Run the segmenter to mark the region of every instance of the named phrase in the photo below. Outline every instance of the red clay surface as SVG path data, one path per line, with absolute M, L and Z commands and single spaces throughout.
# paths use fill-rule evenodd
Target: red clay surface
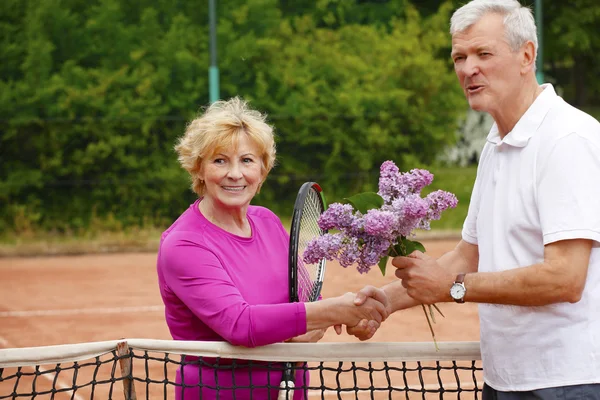
M 0 259 L 0 348 L 26 347 L 132 338 L 171 339 L 163 317 L 162 303 L 158 289 L 155 268 L 155 254 L 149 253 L 116 254 L 56 257 L 14 258 Z M 446 303 L 439 306 L 447 318 L 438 318 L 434 327 L 438 341 L 479 341 L 479 329 L 476 304 L 459 305 Z M 383 325 L 372 340 L 382 342 L 432 341 L 421 307 L 393 314 Z M 380 286 L 394 280 L 393 267 L 389 266 L 387 276 L 383 277 L 375 266 L 369 274 L 361 275 L 353 268 L 346 269 L 329 262 L 322 296 L 329 297 L 357 290 L 368 284 Z M 430 255 L 436 257 L 451 249 L 456 241 L 425 241 L 424 244 Z M 359 342 L 354 338 L 346 335 L 338 336 L 330 329 L 322 341 L 329 342 Z M 12 386 L 0 383 L 0 400 L 12 392 Z M 102 399 L 109 398 L 108 389 L 98 388 L 94 398 Z M 123 398 L 120 384 L 114 388 L 114 398 Z M 90 398 L 89 393 L 82 389 L 74 399 Z M 52 376 L 38 379 L 38 385 L 52 380 Z M 162 398 L 162 389 L 148 398 Z M 397 398 L 406 398 L 402 392 Z M 72 398 L 70 393 L 64 398 Z M 144 386 L 138 383 L 136 388 Z M 166 390 L 172 393 L 172 387 Z

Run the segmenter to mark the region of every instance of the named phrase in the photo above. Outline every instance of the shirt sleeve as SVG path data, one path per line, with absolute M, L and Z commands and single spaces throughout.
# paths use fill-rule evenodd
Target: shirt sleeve
M 246 302 L 214 253 L 198 244 L 179 240 L 172 244 L 171 248 L 162 252 L 165 282 L 177 296 L 199 319 L 224 339 L 234 345 L 252 347 L 276 343 L 306 333 L 306 311 L 303 303 L 291 303 L 256 305 L 251 305 Z
M 594 240 L 596 246 L 600 241 L 600 149 L 596 143 L 576 133 L 572 133 L 556 141 L 538 176 L 537 200 L 544 244 L 570 239 L 589 239 Z

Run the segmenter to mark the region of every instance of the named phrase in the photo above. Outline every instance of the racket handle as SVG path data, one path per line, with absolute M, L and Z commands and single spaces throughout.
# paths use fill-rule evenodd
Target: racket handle
M 280 388 L 278 396 L 278 400 L 292 400 L 293 394 L 293 390 L 295 386 L 294 382 L 292 381 L 282 381 L 280 384 Z
M 295 386 L 294 379 L 293 366 L 291 362 L 286 362 L 284 366 L 285 367 L 283 372 L 282 379 L 280 383 L 280 388 L 278 396 L 278 400 L 292 400 L 293 394 L 293 390 Z

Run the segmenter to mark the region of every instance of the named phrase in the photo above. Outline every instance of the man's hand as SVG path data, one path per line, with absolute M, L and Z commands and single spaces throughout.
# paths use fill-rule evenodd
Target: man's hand
M 357 302 L 356 299 L 356 295 L 352 293 L 348 293 L 341 297 L 348 307 L 344 319 L 344 325 L 354 326 L 364 319 L 378 323 L 378 324 L 387 319 L 390 313 L 387 300 L 387 296 L 383 297 L 380 296 L 376 297 L 366 296 Z
M 331 326 L 340 325 L 355 326 L 363 320 L 372 321 L 367 325 L 379 327 L 377 326 L 388 317 L 389 311 L 385 305 L 373 298 L 368 297 L 362 301 L 360 305 L 355 304 L 355 294 L 349 292 L 344 295 L 338 297 L 325 299 L 317 302 L 311 302 L 305 303 L 307 326 L 307 330 L 312 330 Z
M 437 260 L 419 251 L 416 251 L 405 257 L 399 256 L 393 258 L 392 265 L 397 268 L 395 275 L 402 280 L 401 283 L 406 290 L 408 295 L 421 304 L 433 304 L 439 302 L 443 302 L 452 301 L 449 291 L 455 278 L 452 274 L 438 264 Z
M 382 289 L 369 285 L 360 290 L 356 295 L 354 299 L 354 305 L 361 306 L 369 299 L 374 299 L 383 305 L 388 315 L 392 313 L 391 303 L 386 293 Z M 347 333 L 356 337 L 362 341 L 371 339 L 381 324 L 376 321 L 372 320 L 363 319 L 353 326 L 347 325 Z M 342 333 L 342 325 L 335 325 L 335 330 L 338 335 Z

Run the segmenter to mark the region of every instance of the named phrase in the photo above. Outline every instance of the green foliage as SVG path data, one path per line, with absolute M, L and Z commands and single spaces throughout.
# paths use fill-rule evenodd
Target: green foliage
M 543 58 L 546 81 L 552 82 L 559 86 L 565 100 L 580 107 L 587 107 L 600 104 L 600 65 L 598 61 L 600 45 L 600 37 L 597 33 L 600 22 L 600 3 L 595 0 L 574 0 L 567 2 L 558 2 L 545 0 L 543 4 L 544 49 Z
M 406 7 L 404 18 L 394 18 L 386 28 L 373 25 L 344 25 L 337 29 L 320 27 L 312 16 L 305 15 L 282 22 L 279 35 L 281 39 L 269 67 L 259 71 L 261 82 L 258 91 L 246 93 L 260 108 L 270 110 L 279 136 L 278 143 L 280 166 L 272 173 L 277 185 L 269 185 L 271 193 L 265 193 L 265 204 L 276 198 L 291 201 L 287 194 L 294 192 L 301 179 L 315 179 L 322 185 L 329 198 L 336 200 L 348 193 L 369 190 L 382 162 L 390 158 L 403 167 L 431 163 L 439 152 L 454 139 L 457 119 L 464 101 L 447 56 L 437 57 L 439 50 L 449 46 L 449 37 L 446 32 L 450 7 L 442 7 L 439 13 L 424 20 L 413 7 Z M 297 177 L 296 181 L 290 182 L 290 177 Z
M 352 205 L 355 210 L 359 211 L 363 214 L 367 214 L 368 210 L 377 209 L 383 206 L 384 202 L 383 198 L 374 192 L 363 192 L 344 199 L 344 202 Z
M 187 124 L 208 102 L 208 6 L 191 0 L 44 0 L 3 0 L 0 7 L 0 231 L 21 233 L 37 230 L 78 233 L 92 227 L 115 230 L 147 225 L 167 225 L 196 197 L 189 189 L 189 179 L 179 166 L 172 146 Z M 465 103 L 448 57 L 450 45 L 447 22 L 458 1 L 419 1 L 414 6 L 407 0 L 230 0 L 218 3 L 218 53 L 222 99 L 238 95 L 250 100 L 252 106 L 267 113 L 277 132 L 278 164 L 254 202 L 270 207 L 284 217 L 290 213 L 297 190 L 305 180 L 320 182 L 330 202 L 340 201 L 346 194 L 376 190 L 379 164 L 390 158 L 403 170 L 431 165 L 442 150 L 455 140 L 455 131 Z M 568 98 L 597 101 L 599 71 L 593 50 L 599 46 L 596 30 L 600 10 L 593 0 L 576 0 L 577 8 L 561 1 L 546 5 L 546 72 L 559 83 L 572 65 L 581 72 L 565 80 L 564 91 Z M 432 227 L 439 229 L 457 228 L 462 223 L 473 181 L 457 170 L 445 169 L 438 172 L 430 190 L 441 188 L 458 194 L 460 205 Z M 577 94 L 587 88 L 587 97 Z M 583 78 L 585 85 L 572 83 Z
M 421 242 L 410 240 L 405 237 L 401 237 L 401 240 L 395 245 L 391 248 L 387 256 L 381 258 L 379 262 L 378 261 L 378 266 L 383 276 L 385 276 L 387 264 L 389 257 L 404 256 L 409 255 L 415 251 L 426 252 L 425 248 Z
M 186 174 L 179 168 L 172 147 L 187 123 L 208 101 L 208 45 L 207 8 L 191 1 L 61 0 L 6 0 L 0 4 L 0 55 L 3 60 L 0 66 L 0 229 L 22 232 L 38 229 L 78 233 L 92 226 L 115 230 L 150 224 L 166 225 L 194 200 Z M 405 0 L 383 2 L 320 0 L 316 2 L 289 2 L 273 0 L 228 0 L 227 7 L 219 6 L 218 40 L 222 98 L 240 95 L 252 101 L 252 106 L 269 113 L 278 133 L 279 164 L 255 201 L 283 213 L 289 212 L 297 189 L 304 180 L 317 179 L 331 199 L 372 184 L 372 178 L 382 160 L 391 159 L 404 166 L 433 160 L 437 152 L 452 139 L 462 99 L 446 56 L 438 57 L 436 51 L 449 45 L 446 29 L 449 5 L 425 19 Z

